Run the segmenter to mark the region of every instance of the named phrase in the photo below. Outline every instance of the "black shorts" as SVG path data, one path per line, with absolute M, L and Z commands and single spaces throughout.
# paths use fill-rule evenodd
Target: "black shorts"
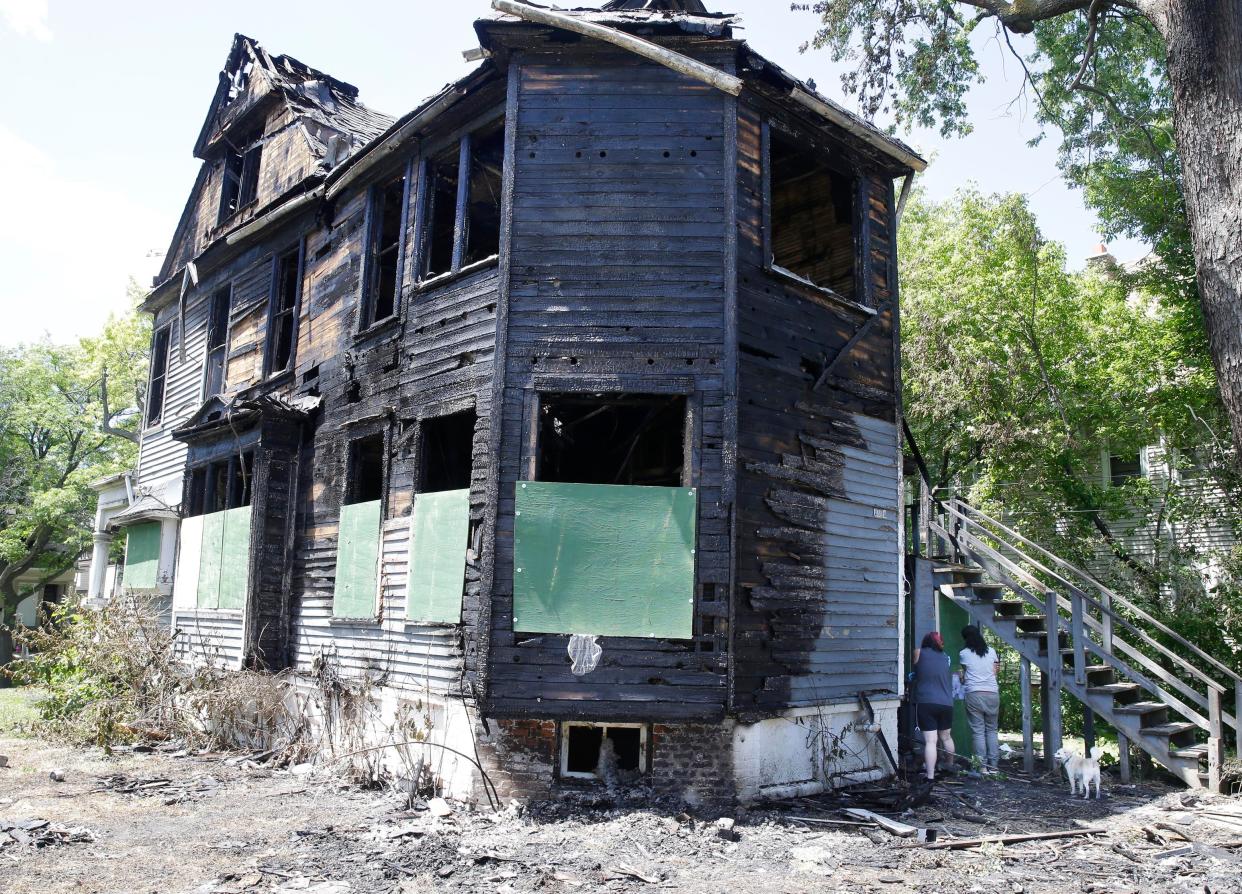
M 952 729 L 954 711 L 952 706 L 919 703 L 917 707 L 916 719 L 919 729 L 924 732 L 934 732 Z

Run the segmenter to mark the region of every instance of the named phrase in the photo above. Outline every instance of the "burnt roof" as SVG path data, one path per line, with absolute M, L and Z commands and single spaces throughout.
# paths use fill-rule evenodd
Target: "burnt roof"
M 238 33 L 234 38 L 226 63 L 220 73 L 218 87 L 195 149 L 195 156 L 202 158 L 217 135 L 249 107 L 245 100 L 246 93 L 258 77 L 265 82 L 266 91 L 277 95 L 294 114 L 351 137 L 353 149 L 363 145 L 385 131 L 393 122 L 393 117 L 366 107 L 358 98 L 358 88 L 287 55 L 269 53 L 254 39 Z M 323 142 L 311 137 L 311 149 L 322 160 L 328 149 Z M 235 113 L 233 106 L 239 99 L 243 107 Z

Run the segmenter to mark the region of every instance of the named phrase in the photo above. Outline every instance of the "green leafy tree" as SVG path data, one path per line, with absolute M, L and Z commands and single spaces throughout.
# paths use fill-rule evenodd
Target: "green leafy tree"
M 18 603 L 72 566 L 90 539 L 96 497 L 89 482 L 131 467 L 137 456 L 136 436 L 145 378 L 148 325 L 136 311 L 109 321 L 102 334 L 71 346 L 58 346 L 45 341 L 0 351 L 0 668 L 12 659 L 12 631 Z M 107 383 L 114 403 L 105 409 Z
M 1242 499 L 1226 440 L 1216 433 L 1225 427 L 1212 369 L 1202 341 L 1186 340 L 1178 313 L 1138 291 L 1113 267 L 1098 264 L 1081 274 L 1067 273 L 1062 246 L 1044 239 L 1024 198 L 965 191 L 939 204 L 915 195 L 907 207 L 899 236 L 902 287 L 903 379 L 908 420 L 937 487 L 964 487 L 976 503 L 1001 511 L 1025 533 L 1078 563 L 1100 568 L 1153 609 L 1186 623 L 1204 617 L 1205 600 L 1213 597 L 1230 619 L 1214 636 L 1221 654 L 1238 648 L 1226 640 L 1242 633 L 1242 617 L 1227 606 L 1239 605 L 1237 560 L 1227 553 L 1211 554 L 1200 534 L 1210 525 L 1226 525 L 1242 537 Z M 1142 478 L 1119 488 L 1101 478 L 1101 449 L 1128 453 L 1163 441 L 1196 460 L 1195 475 L 1179 485 L 1169 476 L 1163 485 Z M 1156 533 L 1150 548 L 1136 549 L 1130 534 L 1136 525 Z M 1200 570 L 1210 564 L 1220 569 L 1209 592 Z
M 1242 76 L 1242 4 L 1189 0 L 825 0 L 793 6 L 813 9 L 820 23 L 808 46 L 828 49 L 835 58 L 855 61 L 843 83 L 871 116 L 890 111 L 902 125 L 939 126 L 945 135 L 969 132 L 964 98 L 971 85 L 984 77 L 971 37 L 987 28 L 1022 61 L 1038 99 L 1040 117 L 1063 132 L 1062 162 L 1071 180 L 1083 186 L 1110 231 L 1144 236 L 1157 248 L 1158 258 L 1144 273 L 1168 299 L 1181 295 L 1190 299 L 1179 310 L 1192 325 L 1191 301 L 1197 296 L 1235 446 L 1242 446 Z M 1034 53 L 1024 57 L 1016 51 L 1012 35 L 1034 35 Z

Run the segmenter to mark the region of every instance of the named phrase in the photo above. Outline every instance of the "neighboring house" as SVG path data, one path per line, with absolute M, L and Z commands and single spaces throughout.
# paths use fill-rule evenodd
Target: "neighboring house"
M 901 686 L 901 540 L 894 180 L 925 166 L 907 147 L 823 98 L 736 38 L 731 16 L 707 12 L 698 0 L 613 0 L 601 9 L 558 12 L 527 6 L 477 22 L 479 68 L 396 121 L 363 107 L 354 87 L 237 35 L 194 152 L 203 164 L 155 287 L 143 307 L 155 317 L 147 420 L 128 505 L 105 523 L 127 531 L 125 589 L 167 594 L 185 659 L 305 673 L 329 659 L 347 676 L 372 678 L 386 704 L 420 704 L 433 714 L 432 740 L 478 757 L 503 793 L 534 794 L 595 781 L 605 739 L 621 766 L 659 790 L 714 801 L 804 791 L 889 770 L 859 696 L 867 693 L 891 744 Z M 468 795 L 474 782 L 471 764 L 438 763 L 450 791 Z
M 1212 507 L 1223 506 L 1226 498 L 1219 484 L 1213 479 L 1196 451 L 1199 445 L 1174 445 L 1163 439 L 1134 451 L 1114 451 L 1102 444 L 1099 454 L 1100 487 L 1121 489 L 1133 480 L 1144 480 L 1150 484 L 1150 508 L 1136 505 L 1132 516 L 1110 522 L 1120 544 L 1138 559 L 1159 565 L 1175 553 L 1188 557 L 1199 576 L 1199 581 L 1179 581 L 1179 585 L 1212 587 L 1219 573 L 1219 560 L 1239 544 L 1227 514 L 1212 511 Z M 1103 244 L 1087 260 L 1089 265 L 1133 271 L 1146 263 L 1145 259 L 1121 265 Z M 1153 313 L 1160 312 L 1155 298 L 1137 291 L 1128 299 L 1132 307 Z M 1108 562 L 1103 551 L 1093 570 L 1102 573 L 1118 571 L 1115 563 Z M 1172 596 L 1177 590 L 1170 584 L 1165 591 Z M 1192 507 L 1191 511 L 1177 511 L 1177 506 Z

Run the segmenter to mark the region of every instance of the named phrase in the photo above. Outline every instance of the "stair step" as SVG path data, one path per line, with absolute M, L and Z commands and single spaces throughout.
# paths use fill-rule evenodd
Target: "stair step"
M 933 567 L 933 573 L 942 574 L 956 574 L 969 575 L 981 577 L 983 573 L 982 569 L 977 567 L 959 564 L 947 564 Z
M 1184 733 L 1193 731 L 1199 729 L 1196 724 L 1189 722 L 1174 722 L 1155 726 L 1142 728 L 1141 733 L 1146 734 L 1163 737 L 1171 737 Z
M 999 592 L 1005 589 L 1005 585 L 988 582 L 976 582 L 971 585 L 976 592 L 982 591 L 989 592 Z
M 1122 696 L 1140 692 L 1142 688 L 1139 684 L 1124 682 L 1122 683 L 1113 683 L 1096 686 L 1088 686 L 1087 693 L 1094 695 L 1104 695 L 1111 696 L 1115 699 Z
M 1207 757 L 1208 751 L 1208 746 L 1204 744 L 1170 750 L 1170 754 L 1176 757 L 1189 760 L 1200 760 Z
M 1015 619 L 1018 627 L 1025 631 L 1043 630 L 1047 620 L 1041 615 L 1026 615 Z
M 1147 702 L 1135 702 L 1130 704 L 1118 705 L 1114 707 L 1113 711 L 1118 714 L 1133 715 L 1144 715 L 1168 710 L 1168 706 L 1160 702 L 1145 701 Z
M 1018 600 L 980 600 L 972 600 L 972 604 L 980 605 L 989 604 L 992 606 L 996 615 L 1006 617 L 1012 617 L 1016 615 L 1023 615 L 1025 612 L 1025 603 Z

